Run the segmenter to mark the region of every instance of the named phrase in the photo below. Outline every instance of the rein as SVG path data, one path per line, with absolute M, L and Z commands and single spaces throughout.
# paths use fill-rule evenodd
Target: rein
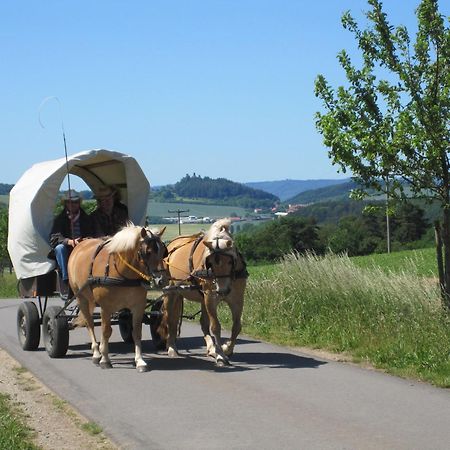
M 106 263 L 104 275 L 95 277 L 92 273 L 95 259 L 100 252 L 110 240 L 104 240 L 97 248 L 92 258 L 90 266 L 90 272 L 86 284 L 90 285 L 115 286 L 127 287 L 140 286 L 144 283 L 139 279 L 131 279 L 123 277 L 119 278 L 109 276 L 109 262 Z M 150 283 L 153 277 L 142 272 L 124 259 L 120 253 L 116 253 L 118 257 L 123 264 L 135 273 L 147 283 Z
M 140 271 L 125 260 L 120 253 L 117 253 L 117 255 L 122 263 L 127 267 L 137 274 L 142 278 L 148 282 L 152 279 L 152 277 Z

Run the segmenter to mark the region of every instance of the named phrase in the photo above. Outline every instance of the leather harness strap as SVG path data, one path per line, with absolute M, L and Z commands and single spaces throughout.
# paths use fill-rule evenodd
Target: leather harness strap
M 111 255 L 109 253 L 107 263 L 105 266 L 105 271 L 104 276 L 93 276 L 92 272 L 95 259 L 101 251 L 110 240 L 109 239 L 102 242 L 97 248 L 93 255 L 90 266 L 90 270 L 88 278 L 86 284 L 92 286 L 110 286 L 131 287 L 140 286 L 145 284 L 149 284 L 151 277 L 148 276 L 139 271 L 132 266 L 123 259 L 119 253 L 119 258 L 126 265 L 141 276 L 145 281 L 138 279 L 131 279 L 123 277 L 109 277 L 109 259 Z

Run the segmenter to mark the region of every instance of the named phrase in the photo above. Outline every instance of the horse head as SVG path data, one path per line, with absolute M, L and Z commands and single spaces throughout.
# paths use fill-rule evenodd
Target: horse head
M 155 280 L 155 284 L 160 285 L 162 277 L 165 273 L 162 263 L 163 259 L 167 256 L 167 248 L 165 244 L 161 239 L 166 227 L 159 230 L 153 230 L 143 227 L 141 230 L 141 236 L 138 253 L 141 260 L 144 264 L 149 274 L 151 274 Z
M 204 264 L 209 278 L 213 279 L 216 287 L 215 292 L 221 296 L 227 296 L 230 292 L 232 287 L 232 283 L 235 277 L 235 271 L 237 259 L 237 251 L 232 238 L 229 232 L 229 220 L 223 223 L 219 223 L 217 227 L 212 229 L 213 232 L 208 234 L 202 242 L 205 246 Z

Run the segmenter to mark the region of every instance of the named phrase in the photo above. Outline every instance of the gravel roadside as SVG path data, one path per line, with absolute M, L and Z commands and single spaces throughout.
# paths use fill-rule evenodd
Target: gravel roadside
M 94 449 L 113 450 L 118 448 L 103 434 L 96 424 L 90 422 L 70 405 L 56 396 L 48 387 L 43 384 L 11 357 L 7 352 L 0 348 L 0 392 L 8 395 L 11 401 L 24 415 L 27 424 L 34 432 L 34 443 L 45 450 L 77 449 L 88 450 Z

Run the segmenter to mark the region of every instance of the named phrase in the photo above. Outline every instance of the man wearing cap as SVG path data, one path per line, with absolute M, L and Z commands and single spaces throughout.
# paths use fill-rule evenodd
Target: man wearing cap
M 63 288 L 67 289 L 68 281 L 67 262 L 71 251 L 84 237 L 92 237 L 94 234 L 91 218 L 81 208 L 81 197 L 76 191 L 71 190 L 64 193 L 62 200 L 64 207 L 63 211 L 55 218 L 50 235 L 50 245 L 52 249 L 49 256 L 55 258 L 60 269 Z
M 107 185 L 99 187 L 95 193 L 95 197 L 97 201 L 97 208 L 90 216 L 92 220 L 94 229 L 94 233 L 96 237 L 107 236 L 112 236 L 124 226 L 128 223 L 128 212 L 127 207 L 118 201 L 117 192 L 113 187 Z

